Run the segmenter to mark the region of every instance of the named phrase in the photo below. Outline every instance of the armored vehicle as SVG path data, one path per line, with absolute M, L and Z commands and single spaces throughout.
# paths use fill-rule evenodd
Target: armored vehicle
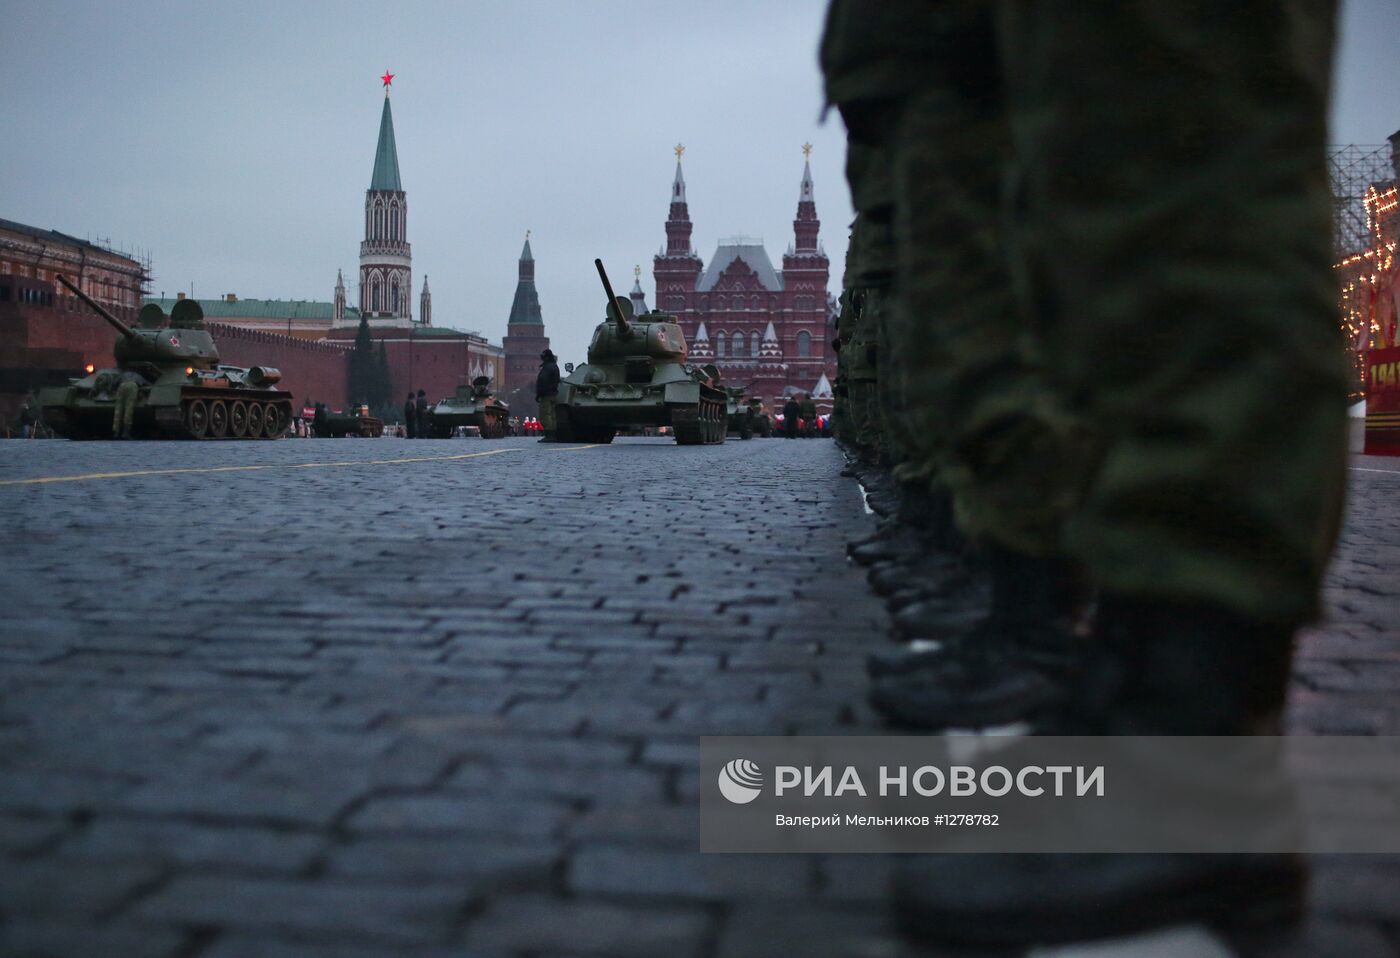
M 450 438 L 458 426 L 476 426 L 482 438 L 504 438 L 508 433 L 509 406 L 494 395 L 489 377 L 482 376 L 474 379 L 470 385 L 458 386 L 453 396 L 444 399 L 430 409 L 428 431 L 431 438 Z
M 634 317 L 630 300 L 616 296 L 600 260 L 594 260 L 609 301 L 606 319 L 596 327 L 585 362 L 560 381 L 555 411 L 557 440 L 610 443 L 618 430 L 630 426 L 671 426 L 678 444 L 687 445 L 724 442 L 726 430 L 726 397 L 708 374 L 687 364 L 687 345 L 674 316 L 655 311 Z
M 377 438 L 383 434 L 383 421 L 377 417 L 370 415 L 366 407 L 360 406 L 344 412 L 326 409 L 316 429 L 317 438 Z
M 745 389 L 741 386 L 727 386 L 723 388 L 727 396 L 727 431 L 732 434 L 736 434 L 743 440 L 751 439 L 755 430 L 755 412 L 744 396 Z
M 222 364 L 198 303 L 188 299 L 177 302 L 168 318 L 157 304 L 147 304 L 139 313 L 137 329 L 130 328 L 60 274 L 57 280 L 114 327 L 120 334 L 113 347 L 117 368 L 98 370 L 88 367 L 86 376 L 71 380 L 68 386 L 43 389 L 38 398 L 44 422 L 59 434 L 78 440 L 111 436 L 116 388 L 123 380 L 135 378 L 139 388 L 132 427 L 134 437 L 152 439 L 274 439 L 283 435 L 291 419 L 291 393 L 276 388 L 281 372 L 267 365 L 245 368 Z

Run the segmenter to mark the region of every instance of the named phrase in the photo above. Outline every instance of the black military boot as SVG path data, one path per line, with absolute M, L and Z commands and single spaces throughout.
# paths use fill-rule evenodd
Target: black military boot
M 1268 839 L 1293 825 L 1292 796 L 1273 752 L 1265 747 L 1254 765 L 1203 774 L 1189 743 L 1187 736 L 1244 736 L 1277 729 L 1291 661 L 1291 630 L 1261 624 L 1211 606 L 1134 600 L 1109 595 L 1101 601 L 1093 650 L 1055 722 L 1041 732 L 1121 736 L 1128 767 L 1116 767 L 1114 775 L 1164 781 L 1176 802 L 1248 808 L 1229 837 L 1233 847 L 1279 847 Z M 1252 854 L 1109 854 L 937 855 L 905 859 L 894 879 L 896 914 L 902 931 L 924 944 L 957 943 L 1008 948 L 1125 935 L 1174 924 L 1205 923 L 1238 940 L 1295 923 L 1303 913 L 1308 873 L 1301 855 L 1275 852 Z M 1142 747 L 1146 736 L 1159 736 L 1160 745 Z M 1086 835 L 1102 824 L 1085 818 Z M 996 760 L 1014 766 L 1014 757 L 1000 753 Z M 1145 756 L 1134 772 L 1133 755 Z
M 847 555 L 853 562 L 863 566 L 871 566 L 884 562 L 913 560 L 923 553 L 924 545 L 914 529 L 896 520 L 887 520 L 871 537 L 851 543 L 847 547 Z
M 1094 626 L 1094 641 L 1102 648 L 1110 675 L 1097 681 L 1108 699 L 1096 717 L 1080 709 L 1080 719 L 1098 725 L 1097 733 L 1124 735 L 1233 735 L 1278 734 L 1293 656 L 1293 629 L 1254 621 L 1222 608 L 1205 604 L 1171 603 L 1107 595 L 1101 600 Z M 1087 688 L 1080 701 L 1093 703 L 1093 691 Z
M 1064 559 L 1030 557 L 996 547 L 984 551 L 984 563 L 991 581 L 991 611 L 970 630 L 920 637 L 942 639 L 942 648 L 898 656 L 873 656 L 867 666 L 875 680 L 870 697 L 874 707 L 895 724 L 927 729 L 997 725 L 1024 720 L 1061 705 L 1066 678 L 1082 655 L 1083 639 L 1075 635 L 1071 614 L 1082 594 L 1076 568 Z

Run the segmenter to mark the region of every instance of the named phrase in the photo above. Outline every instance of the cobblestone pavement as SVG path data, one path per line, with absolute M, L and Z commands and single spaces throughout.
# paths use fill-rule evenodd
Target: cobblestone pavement
M 890 859 L 871 856 L 700 856 L 696 851 L 696 737 L 701 734 L 871 734 L 881 729 L 864 705 L 863 657 L 884 642 L 884 611 L 841 550 L 872 524 L 831 442 L 760 440 L 699 449 L 641 440 L 584 448 L 501 442 L 384 440 L 251 444 L 0 442 L 0 520 L 6 533 L 0 618 L 0 953 L 8 955 L 324 958 L 483 956 L 841 956 L 887 958 L 908 954 L 892 933 L 884 901 Z M 1360 460 L 1346 542 L 1329 582 L 1334 621 L 1305 638 L 1292 718 L 1299 731 L 1400 734 L 1400 472 L 1384 461 Z M 1320 863 L 1315 927 L 1287 955 L 1388 955 L 1400 945 L 1400 864 L 1361 857 Z M 1190 928 L 1092 955 L 1229 955 L 1217 941 Z M 81 474 L 81 482 L 15 482 Z

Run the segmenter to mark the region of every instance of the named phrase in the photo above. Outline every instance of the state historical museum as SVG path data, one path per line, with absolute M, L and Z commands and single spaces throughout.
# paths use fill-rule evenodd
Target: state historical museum
M 804 163 L 794 228 L 794 239 L 782 261 L 781 271 L 775 269 L 761 241 L 739 238 L 721 240 L 707 268 L 691 244 L 692 229 L 681 163 L 683 147 L 679 147 L 666 227 L 666 248 L 653 259 L 657 308 L 677 316 L 689 346 L 691 363 L 716 363 L 728 384 L 746 384 L 749 394 L 770 401 L 796 393 L 811 393 L 825 411 L 830 406 L 836 362 L 830 343 L 834 308 L 828 296 L 829 260 L 821 246 L 809 161 Z

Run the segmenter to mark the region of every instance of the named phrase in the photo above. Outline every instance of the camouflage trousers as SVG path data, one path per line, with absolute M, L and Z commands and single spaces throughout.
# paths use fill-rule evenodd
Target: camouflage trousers
M 556 428 L 556 418 L 555 413 L 556 401 L 554 397 L 538 398 L 539 419 L 543 432 L 548 436 L 552 438 Z
M 139 388 L 135 382 L 125 381 L 120 384 L 115 393 L 115 399 L 112 430 L 114 438 L 121 438 L 130 437 L 135 406 L 139 393 Z
M 879 459 L 883 436 L 882 419 L 878 398 L 877 340 L 874 331 L 874 301 L 879 297 L 875 290 L 860 290 L 860 310 L 851 342 L 844 352 L 848 354 L 847 377 L 849 431 L 853 443 L 864 456 L 870 459 Z
M 938 39 L 958 46 L 973 75 L 948 75 L 934 48 L 920 89 L 902 97 L 891 135 L 895 197 L 898 301 L 881 347 L 900 364 L 903 425 L 913 437 L 911 472 L 937 473 L 953 492 L 958 520 L 970 534 L 1031 554 L 1064 553 L 1079 559 L 1102 588 L 1145 598 L 1216 603 L 1257 619 L 1294 625 L 1316 614 L 1320 577 L 1338 530 L 1344 476 L 1347 375 L 1335 313 L 1325 126 L 1335 9 L 1332 0 L 1282 0 L 1268 5 L 1132 0 L 1105 6 L 1041 0 L 949 4 L 968 11 L 966 35 Z

